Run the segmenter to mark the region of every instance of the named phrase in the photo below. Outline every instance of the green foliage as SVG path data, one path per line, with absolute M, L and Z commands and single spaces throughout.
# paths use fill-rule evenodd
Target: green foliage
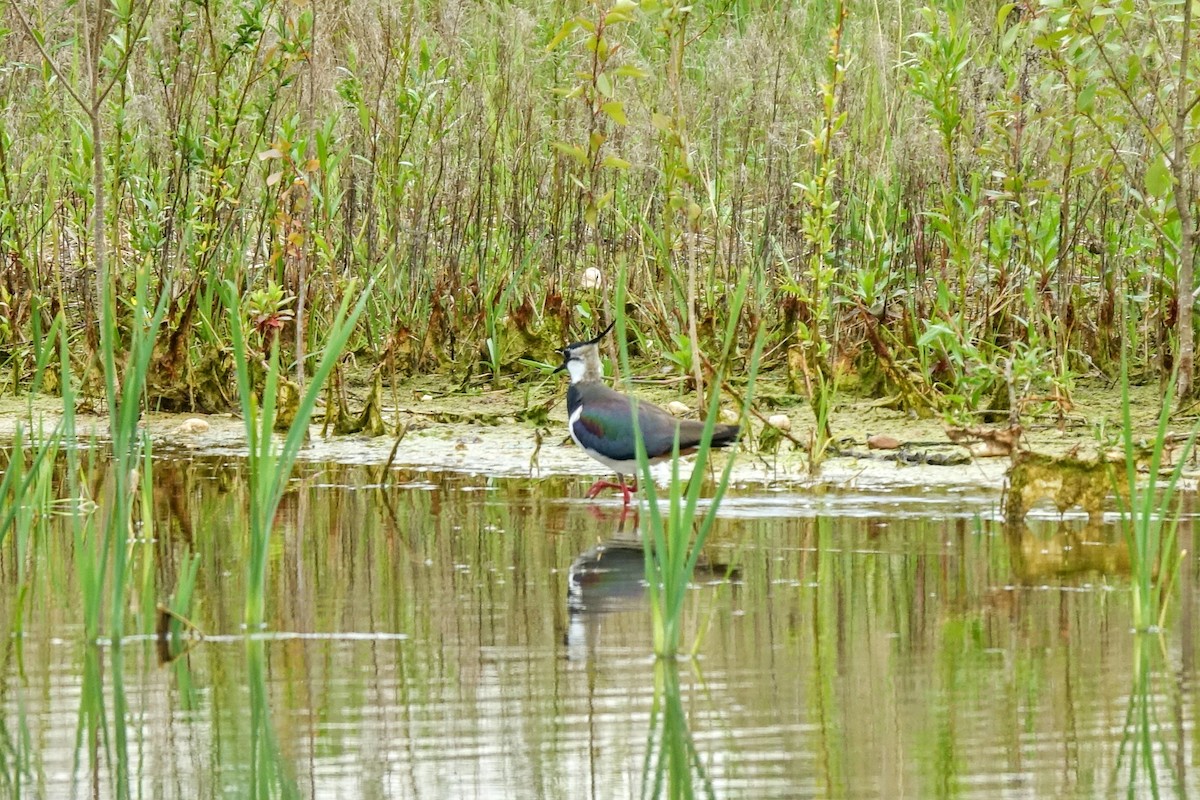
M 645 2 L 490 4 L 448 26 L 411 4 L 383 8 L 353 0 L 337 18 L 266 0 L 209 7 L 173 0 L 164 5 L 131 0 L 100 9 L 96 125 L 91 124 L 87 64 L 68 58 L 71 3 L 51 2 L 10 33 L 0 100 L 0 253 L 8 276 L 0 292 L 0 386 L 27 391 L 49 363 L 40 342 L 57 317 L 78 364 L 100 353 L 100 282 L 79 279 L 103 241 L 115 298 L 129 298 L 143 278 L 149 298 L 171 295 L 161 322 L 171 347 L 154 351 L 145 400 L 190 396 L 176 385 L 230 346 L 233 335 L 216 293 L 226 279 L 244 288 L 264 354 L 277 339 L 282 364 L 305 371 L 349 280 L 379 276 L 354 344 L 363 361 L 380 360 L 396 378 L 469 362 L 495 384 L 515 365 L 540 360 L 535 344 L 609 313 L 610 293 L 581 285 L 582 270 L 626 264 L 643 334 L 699 384 L 701 363 L 686 356 L 714 341 L 729 316 L 728 288 L 747 270 L 767 288 L 746 301 L 770 338 L 767 368 L 802 343 L 813 385 L 838 386 L 833 364 L 863 372 L 863 383 L 917 411 L 972 412 L 1003 388 L 1007 363 L 1052 353 L 1055 373 L 1030 382 L 1069 388 L 1078 373 L 1114 370 L 1122 342 L 1139 368 L 1174 363 L 1190 318 L 1178 310 L 1193 253 L 1195 197 L 1189 174 L 1200 161 L 1196 59 L 1185 50 L 1191 12 L 1176 2 L 1052 2 L 983 8 L 958 0 L 885 4 L 829 3 L 795 14 L 785 4 Z M 114 358 L 123 364 L 145 309 L 116 304 Z M 89 396 L 102 393 L 93 373 L 80 386 Z M 833 392 L 813 390 L 809 402 L 824 404 Z
M 571 37 L 577 39 L 583 63 L 573 74 L 573 81 L 566 86 L 555 88 L 554 93 L 566 100 L 579 100 L 588 116 L 586 135 L 581 141 L 557 140 L 551 142 L 555 150 L 572 161 L 578 174 L 574 179 L 585 194 L 584 220 L 595 227 L 601 213 L 612 204 L 616 189 L 603 190 L 601 171 L 618 173 L 630 169 L 631 163 L 612 152 L 606 145 L 610 138 L 612 125 L 624 127 L 629 124 L 624 102 L 617 93 L 623 82 L 646 78 L 648 74 L 634 63 L 621 63 L 616 57 L 622 48 L 614 38 L 615 31 L 635 21 L 639 5 L 629 0 L 618 0 L 609 8 L 595 0 L 588 11 L 566 20 L 547 46 L 551 52 Z

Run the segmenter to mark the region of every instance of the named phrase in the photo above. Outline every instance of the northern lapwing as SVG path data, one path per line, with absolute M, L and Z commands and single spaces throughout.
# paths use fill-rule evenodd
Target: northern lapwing
M 592 340 L 570 344 L 560 350 L 564 362 L 554 371 L 568 371 L 571 381 L 567 397 L 569 431 L 573 440 L 590 456 L 617 473 L 618 484 L 600 479 L 588 491 L 585 497 L 592 498 L 605 488 L 621 489 L 627 506 L 636 488 L 636 444 L 632 409 L 637 408 L 638 423 L 650 463 L 671 459 L 675 439 L 678 435 L 680 456 L 694 453 L 699 447 L 705 424 L 694 420 L 678 420 L 666 411 L 650 403 L 631 399 L 604 384 L 598 343 L 614 328 L 614 322 Z M 717 424 L 713 430 L 712 447 L 724 447 L 737 441 L 739 425 Z M 633 487 L 625 485 L 624 475 L 635 475 Z

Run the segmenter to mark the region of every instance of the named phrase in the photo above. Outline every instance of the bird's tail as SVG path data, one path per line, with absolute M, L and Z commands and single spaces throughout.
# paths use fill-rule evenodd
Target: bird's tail
M 740 426 L 736 425 L 718 424 L 713 431 L 712 447 L 724 447 L 736 442 L 740 432 Z

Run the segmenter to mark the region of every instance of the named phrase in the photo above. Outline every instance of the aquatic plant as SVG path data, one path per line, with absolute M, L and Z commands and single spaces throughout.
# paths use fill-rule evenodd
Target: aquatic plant
M 231 283 L 224 284 L 220 295 L 228 313 L 237 373 L 237 385 L 247 439 L 250 505 L 249 526 L 250 553 L 245 606 L 245 624 L 250 627 L 262 626 L 265 613 L 265 589 L 269 543 L 275 514 L 298 454 L 308 435 L 308 426 L 319 395 L 341 356 L 370 297 L 373 282 L 365 287 L 351 307 L 355 292 L 354 284 L 347 286 L 341 303 L 335 314 L 317 366 L 299 401 L 280 448 L 273 440 L 281 391 L 281 371 L 278 338 L 272 340 L 261 397 L 251 377 L 250 357 L 246 342 L 242 307 L 237 287 Z
M 133 509 L 140 478 L 139 467 L 143 465 L 143 451 L 150 444 L 139 427 L 143 396 L 157 333 L 169 303 L 169 291 L 163 291 L 155 305 L 150 305 L 147 274 L 144 270 L 138 273 L 132 302 L 139 313 L 131 327 L 123 370 L 117 367 L 118 336 L 115 303 L 110 288 L 106 289 L 101 308 L 101 356 L 109 415 L 109 434 L 111 441 L 113 486 L 111 504 L 104 515 L 105 526 L 104 543 L 99 555 L 103 563 L 112 552 L 110 634 L 118 638 L 123 635 L 129 555 L 134 526 Z M 101 572 L 100 586 L 105 582 Z
M 0 548 L 10 542 L 15 556 L 18 592 L 11 619 L 6 624 L 12 635 L 20 635 L 24 628 L 25 601 L 28 595 L 33 574 L 30 555 L 40 536 L 44 534 L 55 500 L 54 466 L 61 443 L 59 430 L 46 434 L 33 433 L 27 440 L 25 430 L 18 424 L 9 443 L 8 458 L 0 478 Z
M 1121 524 L 1129 547 L 1132 577 L 1132 613 L 1135 629 L 1141 632 L 1156 630 L 1162 625 L 1170 597 L 1170 589 L 1180 568 L 1181 558 L 1176 544 L 1178 500 L 1176 490 L 1185 464 L 1193 448 L 1200 426 L 1195 426 L 1182 446 L 1172 449 L 1173 466 L 1164 484 L 1161 476 L 1167 452 L 1167 429 L 1171 416 L 1174 382 L 1168 383 L 1159 416 L 1157 429 L 1146 453 L 1134 441 L 1127 363 L 1123 359 L 1121 385 L 1122 442 L 1124 458 L 1124 475 L 1119 478 L 1128 485 L 1128 506 L 1123 502 L 1121 490 L 1116 492 L 1122 515 Z M 1138 465 L 1146 457 L 1147 474 L 1144 482 L 1139 483 Z
M 648 458 L 637 414 L 633 415 L 639 478 L 645 497 L 646 509 L 642 530 L 646 574 L 652 614 L 654 652 L 661 658 L 672 658 L 679 650 L 684 599 L 704 545 L 712 529 L 721 500 L 728 488 L 735 457 L 730 455 L 716 484 L 710 502 L 701 513 L 698 505 L 710 454 L 721 398 L 720 391 L 710 392 L 705 425 L 696 454 L 690 482 L 680 476 L 679 441 L 676 436 L 671 461 L 671 477 L 665 496 L 666 516 L 659 505 L 659 494 Z M 749 282 L 749 274 L 743 274 L 733 292 L 719 365 L 728 364 Z M 622 371 L 629 375 L 628 321 L 625 314 L 626 272 L 621 268 L 616 289 L 616 327 Z M 755 381 L 758 375 L 763 339 L 761 335 L 756 338 L 745 373 L 746 387 L 743 399 L 742 424 L 747 424 L 746 410 L 753 402 Z M 712 385 L 720 388 L 724 379 L 723 366 L 718 366 Z

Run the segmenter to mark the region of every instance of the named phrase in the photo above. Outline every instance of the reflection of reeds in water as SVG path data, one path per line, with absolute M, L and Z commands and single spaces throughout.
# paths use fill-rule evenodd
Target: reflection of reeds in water
M 328 641 L 264 640 L 266 686 L 257 699 L 283 762 L 269 790 L 282 795 L 281 777 L 297 782 L 302 796 L 337 796 L 338 790 L 388 796 L 526 796 L 542 775 L 555 782 L 546 797 L 614 796 L 638 795 L 657 680 L 646 654 L 647 603 L 609 613 L 569 612 L 566 566 L 614 530 L 578 504 L 556 502 L 566 491 L 530 493 L 527 482 L 456 475 L 408 475 L 419 489 L 378 488 L 370 468 L 300 463 L 296 480 L 276 515 L 267 598 L 273 628 L 330 633 Z M 1012 588 L 1013 553 L 990 522 L 882 517 L 802 518 L 721 518 L 705 549 L 714 560 L 736 552 L 741 579 L 735 592 L 703 588 L 702 565 L 686 600 L 684 635 L 715 607 L 703 647 L 704 686 L 681 664 L 682 713 L 717 796 L 993 796 L 1016 775 L 1018 792 L 1037 797 L 1124 796 L 1132 742 L 1110 787 L 1134 666 L 1127 593 L 1106 591 L 1018 590 Z M 176 586 L 183 553 L 199 554 L 194 621 L 218 637 L 160 669 L 142 643 L 122 645 L 127 720 L 113 716 L 113 662 L 107 646 L 96 649 L 107 731 L 98 727 L 99 795 L 115 798 L 116 725 L 126 724 L 131 791 L 183 797 L 249 793 L 251 712 L 246 644 L 238 637 L 249 540 L 228 533 L 246 529 L 246 464 L 240 459 L 194 457 L 156 462 L 156 571 L 165 588 Z M 85 650 L 43 642 L 75 623 L 79 604 L 68 518 L 53 516 L 50 533 L 65 537 L 61 548 L 35 555 L 25 636 L 11 640 L 0 740 L 12 772 L 0 775 L 0 796 L 56 796 L 89 795 L 88 732 L 84 730 L 75 767 L 74 735 Z M 1156 667 L 1149 716 L 1167 729 L 1153 734 L 1159 779 L 1169 797 L 1176 754 L 1188 755 L 1194 710 Z M 600 643 L 582 664 L 562 638 L 576 620 L 599 625 Z M 1191 681 L 1184 606 L 1171 652 L 1180 653 L 1179 681 Z M 18 601 L 14 562 L 7 562 L 3 620 Z M 652 767 L 661 760 L 666 699 L 658 707 Z M 336 640 L 373 632 L 408 634 L 408 641 Z M 606 580 L 582 585 L 588 606 L 611 585 Z M 1138 765 L 1139 796 L 1149 796 L 1145 767 Z M 705 795 L 694 769 L 695 795 Z
M 694 798 L 700 792 L 700 796 L 711 798 L 716 796 L 692 737 L 680 690 L 679 665 L 673 660 L 659 658 L 655 665 L 655 691 L 643 770 L 641 794 L 643 798 Z
M 246 639 L 247 676 L 250 704 L 250 746 L 248 796 L 257 800 L 266 800 L 270 798 L 293 798 L 299 796 L 295 781 L 290 772 L 290 766 L 282 756 L 278 740 L 272 723 L 266 675 L 266 659 L 263 640 L 259 639 Z
M 1163 641 L 1157 636 L 1140 632 L 1134 637 L 1133 668 L 1128 705 L 1111 782 L 1114 796 L 1123 788 L 1127 797 L 1149 796 L 1153 798 L 1186 796 L 1187 767 L 1183 757 L 1185 742 L 1175 741 L 1175 758 L 1167 735 L 1173 732 L 1182 733 L 1182 726 L 1171 724 L 1160 716 L 1162 698 L 1177 706 L 1182 702 L 1177 685 L 1168 688 L 1156 685 L 1162 682 L 1165 671 Z M 1174 784 L 1169 788 L 1162 786 L 1165 777 Z M 1125 769 L 1128 773 L 1123 779 L 1121 774 Z

